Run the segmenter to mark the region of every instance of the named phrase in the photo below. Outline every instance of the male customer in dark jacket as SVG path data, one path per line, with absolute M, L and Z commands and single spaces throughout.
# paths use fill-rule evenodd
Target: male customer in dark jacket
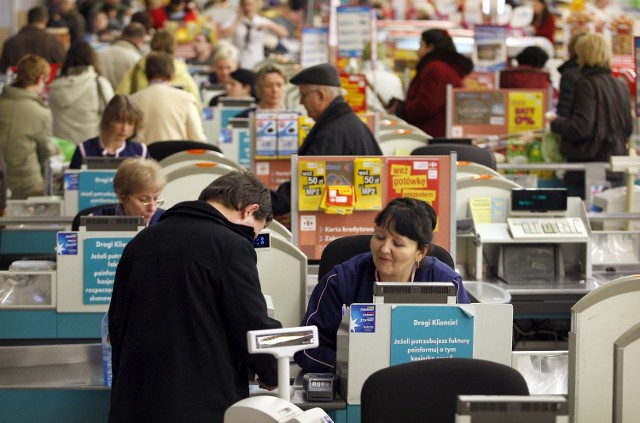
M 46 7 L 40 6 L 29 10 L 27 16 L 27 24 L 18 33 L 7 40 L 3 47 L 0 59 L 0 73 L 4 73 L 8 67 L 16 66 L 19 60 L 27 54 L 34 54 L 43 58 L 49 63 L 63 64 L 65 57 L 65 50 L 60 40 L 54 35 L 47 33 L 45 29 L 49 18 L 49 15 Z
M 247 367 L 254 370 L 265 387 L 277 386 L 277 371 L 275 359 L 267 355 L 248 355 L 246 331 L 281 327 L 280 323 L 267 317 L 266 303 L 261 291 L 256 264 L 257 258 L 252 241 L 272 217 L 269 191 L 253 174 L 246 172 L 232 172 L 217 179 L 203 190 L 198 201 L 182 202 L 167 210 L 159 222 L 145 229 L 130 241 L 125 249 L 118 265 L 109 313 L 109 332 L 113 350 L 113 381 L 109 421 L 114 422 L 223 422 L 224 411 L 235 402 L 249 396 Z
M 309 116 L 315 120 L 315 124 L 299 149 L 298 154 L 302 156 L 309 155 L 356 155 L 360 156 L 375 155 L 382 155 L 382 151 L 372 133 L 363 121 L 357 117 L 341 95 L 341 82 L 336 68 L 329 64 L 321 64 L 302 70 L 291 79 L 292 84 L 299 86 L 300 96 L 300 102 L 305 108 Z
M 299 86 L 300 96 L 300 103 L 306 108 L 308 115 L 316 122 L 298 150 L 299 156 L 381 156 L 382 152 L 378 143 L 366 124 L 356 115 L 342 96 L 341 83 L 337 69 L 329 64 L 320 64 L 302 70 L 291 79 L 291 83 Z M 290 200 L 290 183 L 285 183 L 279 187 L 277 193 L 273 193 L 273 200 L 274 214 L 278 215 L 288 213 L 291 207 Z

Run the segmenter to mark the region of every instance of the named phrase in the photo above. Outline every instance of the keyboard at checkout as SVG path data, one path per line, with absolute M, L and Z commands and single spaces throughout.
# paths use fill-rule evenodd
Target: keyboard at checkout
M 581 218 L 575 217 L 530 218 L 511 217 L 507 219 L 509 231 L 513 239 L 540 239 L 574 238 L 579 239 L 588 237 L 588 233 Z

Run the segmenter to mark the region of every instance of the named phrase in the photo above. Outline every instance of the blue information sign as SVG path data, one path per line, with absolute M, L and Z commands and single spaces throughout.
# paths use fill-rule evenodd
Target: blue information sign
M 57 232 L 57 240 L 56 251 L 58 255 L 78 255 L 78 232 Z
M 113 180 L 116 170 L 111 171 L 84 171 L 79 174 L 79 191 L 78 208 L 79 210 L 103 204 L 117 203 L 117 197 L 113 190 Z
M 473 358 L 473 350 L 474 318 L 466 314 L 459 306 L 396 306 L 392 309 L 391 318 L 391 342 L 390 361 L 391 365 L 436 358 Z
M 122 238 L 90 238 L 84 240 L 84 281 L 83 304 L 109 304 L 111 297 L 117 265 L 124 249 L 131 237 L 124 237 Z
M 371 304 L 352 304 L 350 308 L 350 332 L 358 332 L 375 333 L 376 323 L 376 306 Z

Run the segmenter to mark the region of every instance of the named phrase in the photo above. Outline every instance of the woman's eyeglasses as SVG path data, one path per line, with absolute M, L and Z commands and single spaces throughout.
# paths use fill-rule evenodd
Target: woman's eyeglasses
M 148 201 L 145 201 L 132 196 L 129 196 L 139 203 L 144 207 L 148 207 L 154 205 L 157 207 L 161 206 L 165 203 L 165 199 L 160 199 Z

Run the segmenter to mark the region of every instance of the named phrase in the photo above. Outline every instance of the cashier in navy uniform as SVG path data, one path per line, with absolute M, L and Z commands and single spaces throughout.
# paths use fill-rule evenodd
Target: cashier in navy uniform
M 317 325 L 319 334 L 320 347 L 297 352 L 293 358 L 305 372 L 334 372 L 336 359 L 336 337 L 342 316 L 344 306 L 349 306 L 353 303 L 371 303 L 373 299 L 373 285 L 374 281 L 389 282 L 453 282 L 457 289 L 457 303 L 470 303 L 460 276 L 446 264 L 431 256 L 427 256 L 433 237 L 433 231 L 436 225 L 436 214 L 433 208 L 425 202 L 409 198 L 399 198 L 391 201 L 375 218 L 375 231 L 370 244 L 371 252 L 360 254 L 333 268 L 321 279 L 311 295 L 302 325 Z

